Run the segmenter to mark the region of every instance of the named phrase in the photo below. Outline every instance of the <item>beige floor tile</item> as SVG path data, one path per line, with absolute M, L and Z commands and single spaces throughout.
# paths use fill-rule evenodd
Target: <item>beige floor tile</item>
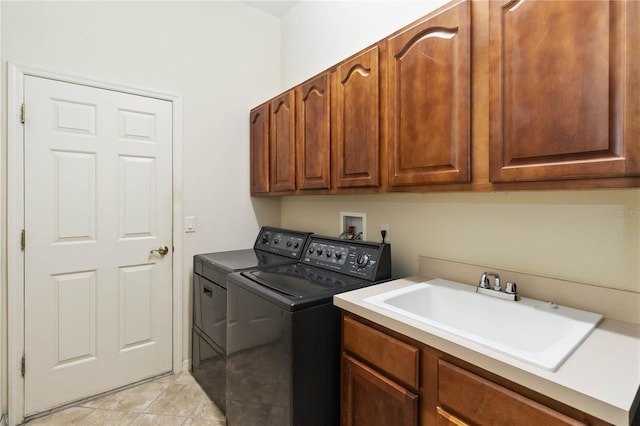
M 32 420 L 26 423 L 29 426 L 43 426 L 41 425 L 51 426 L 80 425 L 86 417 L 92 413 L 94 409 L 83 407 L 71 407 L 53 414 Z
M 113 395 L 108 395 L 82 402 L 77 405 L 79 407 L 94 408 L 98 408 L 102 406 L 106 400 L 112 396 Z
M 150 414 L 141 414 L 130 424 L 133 426 L 141 426 L 172 425 L 182 425 L 186 418 L 184 417 L 164 415 Z
M 82 420 L 82 425 L 118 426 L 131 424 L 139 415 L 139 413 L 124 411 L 102 409 L 98 408 Z
M 28 426 L 102 425 L 107 426 L 130 425 L 191 425 L 226 426 L 224 414 L 220 411 L 188 372 L 176 375 L 168 376 L 112 394 L 81 403 L 73 407 L 27 422 Z
M 190 417 L 181 425 L 186 426 L 226 426 L 225 420 L 220 420 L 208 419 L 197 417 Z
M 201 403 L 203 396 L 201 388 L 197 385 L 193 385 L 177 383 L 169 384 L 166 389 L 145 411 L 146 413 L 185 416 L 190 416 L 193 412 Z
M 201 399 L 203 400 L 198 407 L 194 411 L 190 417 L 207 419 L 214 420 L 224 420 L 225 418 L 224 414 L 220 410 L 209 398 L 205 397 Z
M 193 377 L 189 372 L 184 372 L 182 373 L 176 374 L 163 377 L 157 380 L 157 382 L 177 383 L 186 384 L 198 384 Z
M 169 385 L 168 383 L 154 382 L 150 382 L 124 390 L 112 395 L 105 399 L 100 407 L 105 409 L 131 411 L 138 412 L 143 412 L 155 400 L 156 400 Z

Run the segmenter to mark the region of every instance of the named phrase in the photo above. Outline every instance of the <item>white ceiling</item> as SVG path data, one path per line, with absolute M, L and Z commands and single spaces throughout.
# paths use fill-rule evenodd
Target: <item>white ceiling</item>
M 280 18 L 289 11 L 289 9 L 299 0 L 281 0 L 271 1 L 265 0 L 267 1 L 245 1 L 243 2 L 253 7 L 264 11 L 270 14 Z

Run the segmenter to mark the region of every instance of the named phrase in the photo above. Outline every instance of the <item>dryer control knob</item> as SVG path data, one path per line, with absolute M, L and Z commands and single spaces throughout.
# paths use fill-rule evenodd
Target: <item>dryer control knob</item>
M 361 268 L 366 266 L 369 263 L 370 257 L 368 254 L 364 253 L 360 253 L 357 258 L 356 261 L 356 265 Z

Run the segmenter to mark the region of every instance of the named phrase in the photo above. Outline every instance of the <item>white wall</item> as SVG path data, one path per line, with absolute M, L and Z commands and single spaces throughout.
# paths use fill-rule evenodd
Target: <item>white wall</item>
M 282 200 L 282 226 L 311 229 L 320 233 L 338 235 L 340 211 L 367 213 L 368 239 L 378 239 L 380 222 L 389 223 L 395 276 L 413 275 L 417 272 L 418 256 L 422 255 L 581 282 L 600 286 L 640 292 L 640 189 L 622 190 L 477 193 L 397 194 L 375 196 L 287 197 Z M 368 2 L 355 1 L 327 2 L 302 1 L 292 8 L 283 21 L 283 80 L 286 86 L 291 86 L 310 77 L 437 8 L 442 2 L 423 1 L 407 2 L 384 1 Z
M 250 108 L 279 91 L 281 87 L 280 60 L 280 22 L 277 18 L 238 2 L 20 2 L 2 1 L 2 66 L 5 71 L 7 61 L 48 68 L 57 71 L 134 86 L 181 94 L 183 107 L 183 194 L 175 194 L 183 200 L 183 214 L 196 216 L 196 233 L 184 235 L 183 245 L 184 325 L 183 353 L 186 360 L 190 355 L 190 287 L 193 255 L 198 253 L 250 247 L 253 243 L 260 224 L 278 225 L 280 220 L 279 202 L 272 200 L 252 200 L 249 196 L 249 177 L 248 118 Z M 6 134 L 3 130 L 1 159 L 6 158 Z M 1 164 L 2 188 L 6 188 L 4 159 Z M 7 285 L 3 277 L 2 295 Z M 6 75 L 2 85 L 6 90 Z M 7 324 L 0 318 L 3 328 Z M 1 308 L 3 319 L 6 310 Z
M 6 271 L 5 237 L 6 233 L 6 223 L 3 219 L 0 223 L 0 347 L 4 348 L 7 347 L 7 323 L 6 319 L 7 305 L 7 292 L 5 271 Z M 6 379 L 7 375 L 7 367 L 5 351 L 0 349 L 0 416 L 3 416 L 6 412 L 7 397 L 6 399 L 8 383 Z M 0 179 L 0 217 L 6 217 L 5 202 L 4 170 L 3 166 L 6 158 L 6 153 L 4 144 L 0 143 Z M 0 83 L 0 129 L 6 128 L 4 95 L 5 91 L 3 85 Z M 0 4 L 0 58 L 2 58 L 2 8 Z M 4 80 L 4 67 L 0 66 L 0 82 Z M 5 425 L 4 421 L 0 421 L 0 424 Z M 0 141 L 2 137 L 0 134 Z
M 332 1 L 303 1 L 298 2 L 283 18 L 282 33 L 282 68 L 284 88 L 291 87 L 332 66 L 362 49 L 445 4 L 449 0 L 398 0 L 352 1 L 348 0 Z

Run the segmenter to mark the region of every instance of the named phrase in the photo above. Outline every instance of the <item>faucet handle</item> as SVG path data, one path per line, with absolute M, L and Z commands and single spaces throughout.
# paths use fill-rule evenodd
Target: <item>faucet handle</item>
M 494 279 L 494 281 L 493 290 L 497 291 L 501 291 L 502 290 L 500 282 L 500 278 L 498 274 L 495 274 Z
M 489 288 L 490 288 L 489 280 L 487 274 L 487 272 L 486 272 L 482 274 L 479 283 L 479 287 L 488 289 Z
M 517 294 L 517 288 L 516 283 L 512 282 L 507 282 L 506 285 L 505 292 L 509 294 Z

